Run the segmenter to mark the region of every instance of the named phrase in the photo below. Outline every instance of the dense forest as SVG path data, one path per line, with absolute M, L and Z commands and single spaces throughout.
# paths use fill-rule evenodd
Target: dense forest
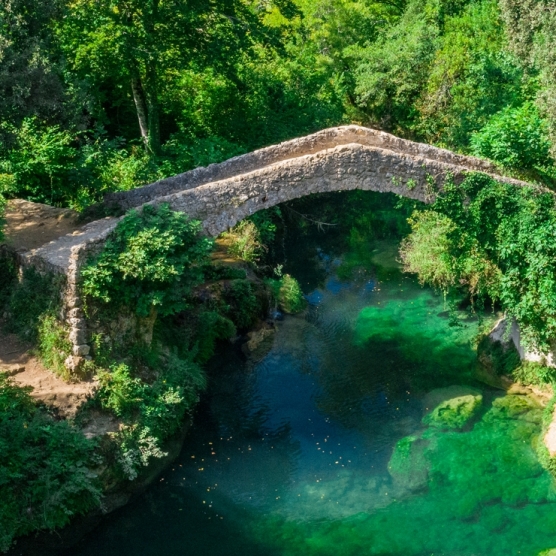
M 100 200 L 105 192 L 126 189 L 332 125 L 357 122 L 405 137 L 492 159 L 512 173 L 550 183 L 553 177 L 552 146 L 556 135 L 555 8 L 553 0 L 284 0 L 253 2 L 249 0 L 150 0 L 146 2 L 110 0 L 4 0 L 0 14 L 0 191 L 5 198 L 17 197 L 81 210 Z

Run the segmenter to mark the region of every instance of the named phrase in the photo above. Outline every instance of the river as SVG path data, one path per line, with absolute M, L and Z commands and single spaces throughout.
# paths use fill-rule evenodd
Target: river
M 132 556 L 415 555 L 484 556 L 532 555 L 556 545 L 556 495 L 551 478 L 538 462 L 534 448 L 540 429 L 542 410 L 524 402 L 518 408 L 509 397 L 474 381 L 474 341 L 481 326 L 486 328 L 495 315 L 480 318 L 465 310 L 449 310 L 443 296 L 419 285 L 413 277 L 402 274 L 396 261 L 396 242 L 378 241 L 342 251 L 327 248 L 327 234 L 317 234 L 302 247 L 287 246 L 285 269 L 299 279 L 309 302 L 306 312 L 276 322 L 276 332 L 267 345 L 247 359 L 237 346 L 228 346 L 209 365 L 210 385 L 194 418 L 194 426 L 176 463 L 138 500 L 115 513 L 70 553 L 76 556 Z M 456 386 L 480 390 L 483 399 L 480 411 L 462 430 L 448 431 L 425 425 L 422 418 L 430 411 L 431 390 Z M 406 467 L 396 473 L 388 465 L 395 449 Z

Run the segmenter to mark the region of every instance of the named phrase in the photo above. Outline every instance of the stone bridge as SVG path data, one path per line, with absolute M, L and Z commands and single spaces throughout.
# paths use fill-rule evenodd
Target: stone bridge
M 383 132 L 357 126 L 345 126 L 323 130 L 314 134 L 259 150 L 129 191 L 109 194 L 104 201 L 106 205 L 123 211 L 148 204 L 168 203 L 173 210 L 186 213 L 191 217 L 202 221 L 206 233 L 215 237 L 254 212 L 311 194 L 357 189 L 393 193 L 428 203 L 433 201 L 437 190 L 449 175 L 458 184 L 469 171 L 483 171 L 501 181 L 521 186 L 526 184 L 497 174 L 495 167 L 489 162 L 456 154 L 443 149 L 398 138 Z M 78 293 L 79 269 L 90 255 L 99 251 L 120 218 L 106 218 L 91 223 L 39 247 L 20 254 L 21 263 L 67 276 L 64 317 L 69 323 L 73 354 L 68 366 L 79 364 L 80 358 L 88 355 L 87 328 Z

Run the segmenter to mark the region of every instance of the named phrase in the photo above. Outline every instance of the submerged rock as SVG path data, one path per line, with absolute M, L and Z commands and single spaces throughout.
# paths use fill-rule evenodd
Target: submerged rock
M 458 430 L 462 428 L 476 415 L 482 404 L 482 394 L 478 391 L 471 388 L 457 386 L 433 391 L 426 396 L 425 403 L 444 398 L 434 409 L 423 418 L 423 423 L 433 427 L 451 430 Z
M 472 395 L 476 396 L 481 395 L 481 391 L 473 387 L 458 385 L 454 385 L 446 387 L 434 389 L 424 396 L 423 401 L 423 407 L 427 412 L 431 411 L 442 402 L 455 398 L 463 396 Z
M 505 419 L 515 419 L 519 418 L 529 422 L 538 423 L 542 422 L 542 408 L 533 399 L 527 396 L 519 395 L 507 395 L 493 400 L 492 407 L 487 415 L 488 418 Z
M 429 445 L 429 441 L 418 436 L 407 436 L 399 441 L 396 445 L 388 465 L 388 471 L 396 483 L 400 488 L 412 491 L 417 491 L 422 490 L 427 487 L 429 470 L 429 464 L 425 456 L 425 453 Z

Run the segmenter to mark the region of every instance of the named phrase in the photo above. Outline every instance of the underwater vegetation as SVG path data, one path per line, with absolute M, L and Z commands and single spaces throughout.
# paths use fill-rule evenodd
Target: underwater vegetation
M 374 480 L 375 489 L 360 488 L 359 499 L 366 499 L 368 509 L 340 519 L 295 521 L 274 516 L 259 524 L 259 532 L 283 548 L 283 554 L 334 555 L 421 555 L 425 554 L 468 555 L 537 554 L 553 545 L 556 528 L 556 493 L 551 476 L 539 464 L 531 439 L 537 438 L 543 410 L 523 396 L 502 396 L 495 399 L 472 429 L 464 432 L 447 431 L 431 426 L 400 440 L 395 446 L 388 468 L 392 480 Z M 333 486 L 324 484 L 321 488 L 323 493 Z M 335 481 L 341 483 L 343 479 L 340 475 Z M 351 495 L 346 487 L 345 497 Z

